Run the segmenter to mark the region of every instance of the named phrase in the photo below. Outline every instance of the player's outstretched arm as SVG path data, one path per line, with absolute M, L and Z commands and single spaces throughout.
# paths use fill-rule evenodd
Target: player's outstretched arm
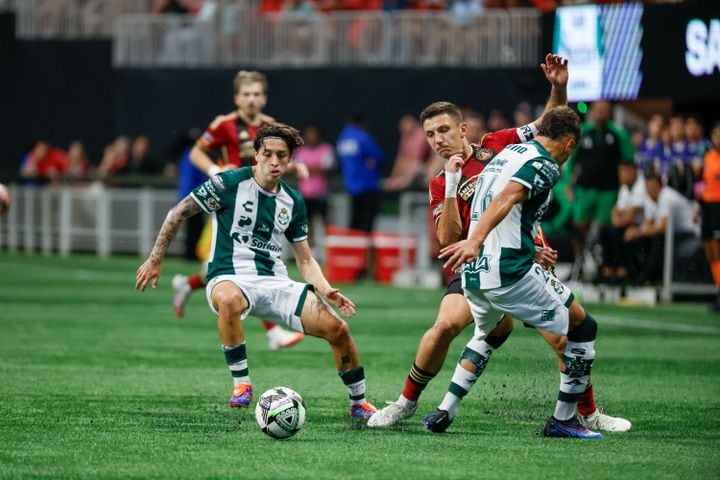
M 208 176 L 213 176 L 222 171 L 222 168 L 214 163 L 206 150 L 197 144 L 191 149 L 190 156 L 191 163 L 197 168 Z
M 299 271 L 305 281 L 314 286 L 317 292 L 326 298 L 346 316 L 353 316 L 356 312 L 356 307 L 352 301 L 340 293 L 338 289 L 332 287 L 323 274 L 319 265 L 312 255 L 307 239 L 300 242 L 291 243 Z
M 561 56 L 548 53 L 545 58 L 545 62 L 540 65 L 548 81 L 552 86 L 550 96 L 542 115 L 534 122 L 536 126 L 539 126 L 545 114 L 553 108 L 562 105 L 567 105 L 567 86 L 569 78 L 568 64 L 568 60 Z
M 478 257 L 481 248 L 490 232 L 508 215 L 514 205 L 521 202 L 527 197 L 528 189 L 524 185 L 511 180 L 506 187 L 492 200 L 487 208 L 482 214 L 476 226 L 467 239 L 441 249 L 439 258 L 447 259 L 443 267 L 457 270 L 465 263 L 470 263 Z
M 143 291 L 151 281 L 153 289 L 157 286 L 160 275 L 161 267 L 161 263 L 169 246 L 179 230 L 183 220 L 200 212 L 200 208 L 196 202 L 189 196 L 187 196 L 168 212 L 156 240 L 153 248 L 148 258 L 137 270 L 135 289 Z

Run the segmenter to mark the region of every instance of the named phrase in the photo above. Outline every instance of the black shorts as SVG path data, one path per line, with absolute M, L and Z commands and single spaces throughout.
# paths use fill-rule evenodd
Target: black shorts
M 450 294 L 455 294 L 464 295 L 462 286 L 462 282 L 460 274 L 458 272 L 452 279 L 448 285 L 446 290 L 443 296 L 444 297 Z
M 702 239 L 706 241 L 711 240 L 720 240 L 720 203 L 716 202 L 710 202 L 702 204 L 702 212 L 701 235 Z

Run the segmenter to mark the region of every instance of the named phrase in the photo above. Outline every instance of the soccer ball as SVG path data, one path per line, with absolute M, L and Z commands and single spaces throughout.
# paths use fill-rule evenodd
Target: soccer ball
M 286 387 L 275 387 L 263 393 L 256 404 L 255 413 L 257 422 L 263 432 L 274 439 L 283 439 L 291 437 L 301 429 L 305 421 L 306 413 L 306 406 L 304 401 L 298 393 Z
M 0 216 L 7 212 L 10 207 L 11 203 L 11 196 L 9 191 L 6 186 L 0 183 Z

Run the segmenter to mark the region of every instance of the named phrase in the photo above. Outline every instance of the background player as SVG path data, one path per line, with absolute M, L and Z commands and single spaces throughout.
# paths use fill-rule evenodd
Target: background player
M 256 71 L 239 71 L 234 80 L 234 101 L 237 108 L 233 113 L 218 116 L 198 140 L 190 153 L 190 159 L 194 165 L 208 176 L 212 176 L 224 170 L 253 165 L 254 161 L 253 141 L 259 128 L 263 125 L 273 123 L 274 119 L 262 113 L 267 101 L 268 84 L 265 75 Z M 192 292 L 207 285 L 205 263 L 202 270 L 188 277 L 177 274 L 173 279 L 172 284 L 175 292 L 173 302 L 174 309 L 179 318 L 184 316 L 185 306 Z M 291 346 L 302 340 L 303 336 L 300 332 L 290 332 L 266 320 L 262 320 L 268 339 L 270 348 L 274 350 Z M 290 171 L 302 179 L 308 176 L 307 168 L 303 165 L 291 164 Z M 218 164 L 214 162 L 211 155 L 219 154 Z
M 368 418 L 376 409 L 365 400 L 365 379 L 358 352 L 347 325 L 318 295 L 324 296 L 345 315 L 355 314 L 355 305 L 329 284 L 311 253 L 307 238 L 307 220 L 304 202 L 299 193 L 280 180 L 289 168 L 294 150 L 303 143 L 296 129 L 284 124 L 263 125 L 254 142 L 257 165 L 220 173 L 198 187 L 169 212 L 148 259 L 137 270 L 136 288 L 142 291 L 150 283 L 156 287 L 160 274 L 162 260 L 170 243 L 177 233 L 183 220 L 202 211 L 212 215 L 215 248 L 210 259 L 206 292 L 210 308 L 218 315 L 218 327 L 227 363 L 233 377 L 234 389 L 229 402 L 231 407 L 247 408 L 253 400 L 242 320 L 250 314 L 268 317 L 292 329 L 326 339 L 330 345 L 338 372 L 349 392 L 351 417 Z M 290 242 L 301 274 L 307 283 L 292 282 L 281 258 L 282 250 L 281 235 Z
M 430 145 L 436 153 L 447 160 L 444 172 L 433 179 L 430 186 L 431 210 L 436 222 L 436 230 L 441 246 L 446 246 L 466 238 L 470 222 L 470 205 L 475 192 L 475 182 L 486 163 L 507 145 L 528 140 L 534 136 L 544 115 L 554 107 L 567 103 L 566 87 L 568 79 L 567 60 L 549 53 L 541 67 L 552 86 L 551 95 L 543 115 L 533 123 L 516 129 L 503 130 L 485 135 L 479 145 L 470 144 L 466 137 L 466 127 L 459 108 L 448 102 L 438 102 L 427 107 L 420 116 Z M 392 426 L 415 413 L 418 400 L 423 390 L 442 368 L 451 342 L 472 320 L 471 312 L 462 292 L 460 277 L 456 275 L 450 283 L 442 300 L 435 323 L 423 336 L 403 390 L 397 401 L 380 410 L 368 423 L 369 427 L 379 428 Z M 629 430 L 629 422 L 602 414 L 595 405 L 592 385 L 588 384 L 587 391 L 582 394 L 579 407 L 588 423 L 599 424 L 596 428 L 607 430 Z M 486 358 L 507 339 L 513 328 L 512 320 L 506 317 L 484 341 L 483 348 Z M 557 259 L 557 253 L 550 248 L 539 248 L 537 261 L 545 267 L 553 265 Z M 541 332 L 560 357 L 567 341 L 564 337 Z

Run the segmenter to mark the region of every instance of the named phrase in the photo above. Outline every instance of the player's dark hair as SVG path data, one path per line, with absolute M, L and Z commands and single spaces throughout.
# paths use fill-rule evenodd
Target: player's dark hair
M 298 130 L 288 125 L 280 123 L 263 125 L 258 131 L 254 143 L 254 147 L 256 151 L 259 151 L 265 139 L 272 137 L 281 139 L 285 142 L 290 152 L 291 156 L 297 148 L 305 143 L 304 142 Z
M 547 137 L 553 140 L 558 140 L 567 135 L 571 135 L 577 142 L 580 137 L 580 118 L 572 109 L 566 106 L 559 106 L 553 108 L 543 116 L 542 122 L 538 129 L 538 135 Z
M 646 168 L 646 169 L 643 176 L 646 182 L 647 181 L 656 181 L 662 185 L 663 184 L 663 180 L 661 175 L 660 174 L 656 169 L 652 168 Z
M 248 71 L 242 70 L 237 73 L 233 83 L 234 87 L 234 93 L 237 94 L 243 84 L 261 83 L 263 87 L 263 92 L 266 96 L 268 93 L 268 82 L 266 77 L 263 73 L 256 71 Z
M 420 115 L 420 122 L 423 123 L 428 119 L 439 115 L 446 114 L 459 123 L 463 123 L 464 121 L 462 113 L 459 107 L 452 103 L 444 101 L 436 102 L 430 105 L 423 110 Z

